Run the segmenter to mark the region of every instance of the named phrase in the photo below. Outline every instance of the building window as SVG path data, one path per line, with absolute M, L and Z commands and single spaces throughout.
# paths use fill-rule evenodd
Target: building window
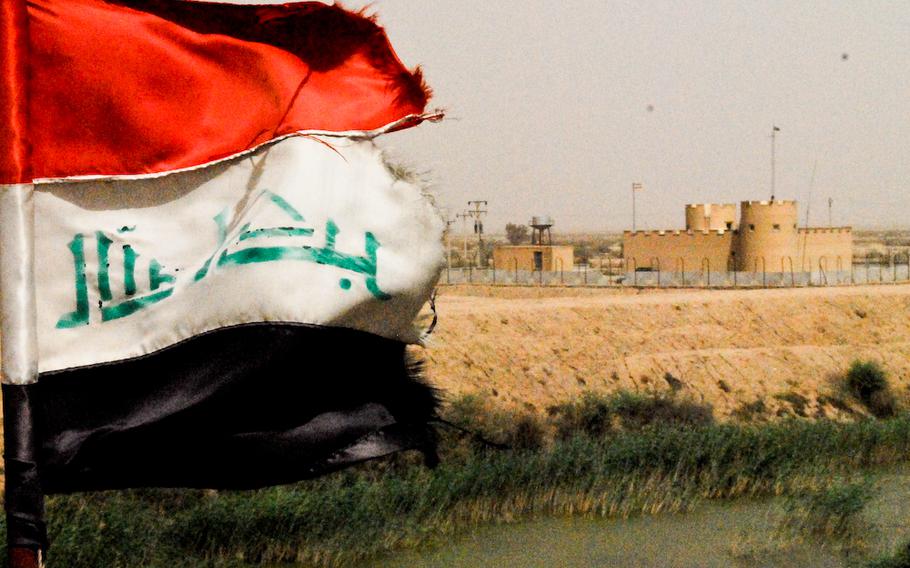
M 773 229 L 775 232 L 779 232 L 781 229 L 781 225 L 779 224 L 773 224 Z
M 727 230 L 731 230 L 733 226 L 733 223 L 731 222 L 726 222 L 726 228 Z
M 753 224 L 749 224 L 749 230 L 751 231 L 755 231 L 755 225 Z

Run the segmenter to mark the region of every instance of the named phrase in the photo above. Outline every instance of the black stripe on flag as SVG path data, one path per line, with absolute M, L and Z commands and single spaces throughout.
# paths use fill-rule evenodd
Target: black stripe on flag
M 435 435 L 429 423 L 436 417 L 437 400 L 433 389 L 419 380 L 416 366 L 408 362 L 404 343 L 353 330 L 288 324 L 258 324 L 219 329 L 147 356 L 110 364 L 42 374 L 33 389 L 41 436 L 40 473 L 44 493 L 139 487 L 252 488 L 288 483 L 320 475 L 352 464 L 405 449 L 420 449 L 431 463 L 435 462 Z

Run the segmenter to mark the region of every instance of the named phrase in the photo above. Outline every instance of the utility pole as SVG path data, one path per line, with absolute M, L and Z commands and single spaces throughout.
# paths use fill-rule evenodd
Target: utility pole
M 467 247 L 467 220 L 471 215 L 466 211 L 462 213 L 456 214 L 456 217 L 462 219 L 463 229 L 463 247 L 462 268 L 466 267 L 468 262 Z
M 829 224 L 829 228 L 833 227 L 833 216 L 832 212 L 833 208 L 833 202 L 834 202 L 833 198 L 829 197 L 828 202 L 828 212 Z
M 772 126 L 771 143 L 771 201 L 775 201 L 776 189 L 776 135 L 780 130 L 780 128 L 776 126 Z
M 636 194 L 643 189 L 643 185 L 638 182 L 633 182 L 632 185 L 632 230 L 634 233 L 637 229 L 636 214 Z
M 451 270 L 451 226 L 456 222 L 456 218 L 451 218 L 447 216 L 446 221 L 445 237 L 446 255 L 446 262 L 447 270 Z
M 477 261 L 477 267 L 483 267 L 483 229 L 482 216 L 487 214 L 488 210 L 480 208 L 487 205 L 487 200 L 473 200 L 468 202 L 468 206 L 473 206 L 473 209 L 468 209 L 468 214 L 474 218 L 474 231 L 478 238 Z

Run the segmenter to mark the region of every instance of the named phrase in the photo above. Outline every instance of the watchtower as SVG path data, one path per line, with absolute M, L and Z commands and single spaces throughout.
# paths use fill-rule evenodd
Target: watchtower
M 734 248 L 737 269 L 746 271 L 786 272 L 790 270 L 790 263 L 798 264 L 798 248 L 797 203 L 793 201 L 744 201 L 741 205 L 741 218 L 736 246 Z

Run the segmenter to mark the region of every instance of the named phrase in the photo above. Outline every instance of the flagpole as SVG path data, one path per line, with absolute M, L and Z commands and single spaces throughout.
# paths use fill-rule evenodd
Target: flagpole
M 4 438 L 5 507 L 6 511 L 8 563 L 9 568 L 38 568 L 43 565 L 42 556 L 47 544 L 43 494 L 38 473 L 38 443 L 33 407 L 38 370 L 35 288 L 34 283 L 34 203 L 28 132 L 28 59 L 29 55 L 28 18 L 25 0 L 4 0 L 0 5 L 0 48 L 4 54 L 0 82 L 0 148 L 5 154 L 0 157 L 0 336 L 2 343 L 0 354 L 0 377 L 2 381 Z

